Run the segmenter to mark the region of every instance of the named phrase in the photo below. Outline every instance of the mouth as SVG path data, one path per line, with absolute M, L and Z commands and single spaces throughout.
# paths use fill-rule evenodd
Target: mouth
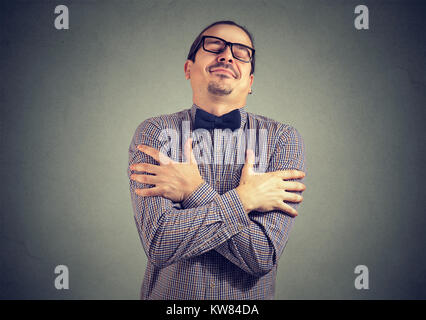
M 227 69 L 219 68 L 215 69 L 209 71 L 212 73 L 217 73 L 229 75 L 233 77 L 234 78 L 236 78 L 236 75 L 231 71 Z

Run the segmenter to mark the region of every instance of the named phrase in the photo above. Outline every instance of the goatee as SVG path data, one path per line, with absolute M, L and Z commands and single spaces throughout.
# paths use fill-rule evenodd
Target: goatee
M 216 82 L 212 81 L 208 83 L 208 89 L 209 93 L 222 96 L 231 94 L 233 90 L 232 88 L 228 88 Z

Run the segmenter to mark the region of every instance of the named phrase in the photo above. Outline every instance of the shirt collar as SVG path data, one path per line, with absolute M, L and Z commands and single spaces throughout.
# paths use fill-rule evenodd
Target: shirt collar
M 241 120 L 240 129 L 244 129 L 247 119 L 247 112 L 245 109 L 245 107 L 242 107 L 238 109 L 240 112 Z M 192 125 L 194 125 L 196 110 L 199 109 L 203 109 L 201 108 L 195 104 L 193 104 L 190 110 L 190 113 Z

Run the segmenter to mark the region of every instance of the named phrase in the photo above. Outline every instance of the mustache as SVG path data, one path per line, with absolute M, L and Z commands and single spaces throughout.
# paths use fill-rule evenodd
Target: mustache
M 210 73 L 212 69 L 215 68 L 219 68 L 230 69 L 237 78 L 239 77 L 239 75 L 235 69 L 234 69 L 232 65 L 224 63 L 225 62 L 219 62 L 207 68 Z

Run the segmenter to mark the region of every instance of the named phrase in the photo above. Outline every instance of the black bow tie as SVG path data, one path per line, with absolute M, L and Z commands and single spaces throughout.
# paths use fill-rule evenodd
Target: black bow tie
M 219 117 L 209 113 L 201 109 L 197 109 L 195 115 L 194 130 L 199 128 L 210 129 L 216 129 L 214 128 L 224 129 L 229 128 L 233 130 L 240 128 L 241 122 L 241 117 L 239 109 L 236 109 L 230 112 Z

